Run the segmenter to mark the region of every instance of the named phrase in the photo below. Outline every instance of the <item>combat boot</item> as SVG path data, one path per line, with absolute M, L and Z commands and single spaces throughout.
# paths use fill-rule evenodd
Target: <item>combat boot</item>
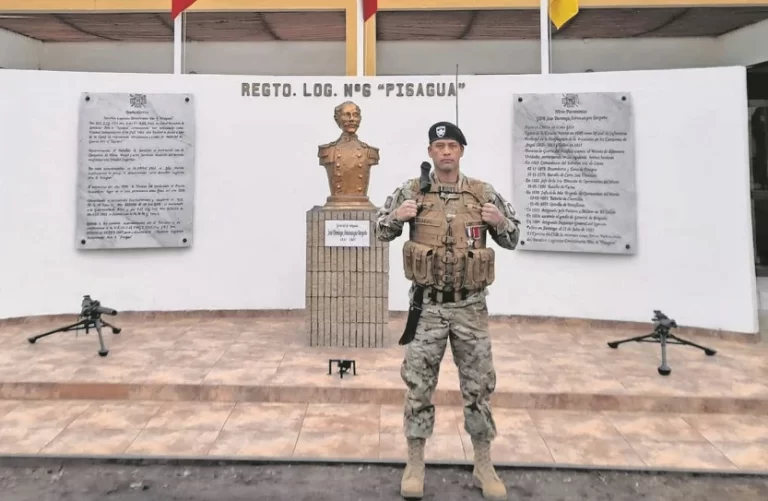
M 490 441 L 481 441 L 473 439 L 474 459 L 474 463 L 473 478 L 475 486 L 481 488 L 485 499 L 496 501 L 503 501 L 507 499 L 507 494 L 505 486 L 501 480 L 497 475 L 491 461 L 490 448 Z
M 423 497 L 424 488 L 425 468 L 424 458 L 425 450 L 425 439 L 408 439 L 408 460 L 403 475 L 401 483 L 401 494 L 404 498 L 411 499 L 419 499 Z

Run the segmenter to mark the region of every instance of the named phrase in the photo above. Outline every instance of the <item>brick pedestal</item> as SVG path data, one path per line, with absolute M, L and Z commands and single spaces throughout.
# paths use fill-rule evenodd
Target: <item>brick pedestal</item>
M 342 347 L 384 347 L 387 336 L 388 312 L 388 294 L 389 244 L 375 239 L 373 224 L 375 220 L 376 210 L 354 210 L 327 208 L 317 206 L 307 212 L 307 241 L 306 304 L 309 341 L 309 346 Z M 338 243 L 338 238 L 330 237 L 326 240 L 326 225 L 327 221 L 336 222 L 366 222 L 368 235 L 366 247 L 358 246 L 331 246 L 334 240 Z

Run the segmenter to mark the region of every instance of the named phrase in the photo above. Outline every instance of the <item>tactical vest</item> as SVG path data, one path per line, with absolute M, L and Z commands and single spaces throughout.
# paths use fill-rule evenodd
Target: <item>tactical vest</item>
M 439 187 L 433 183 L 429 191 L 416 201 L 422 206 L 417 216 L 410 221 L 410 239 L 403 245 L 403 263 L 406 278 L 420 285 L 441 290 L 460 290 L 477 291 L 492 284 L 495 277 L 495 254 L 492 248 L 487 247 L 487 226 L 481 217 L 481 207 L 487 200 L 483 200 L 483 184 L 471 179 L 466 179 L 457 189 L 458 201 L 443 200 L 440 196 Z M 455 208 L 455 216 L 449 219 L 445 210 L 445 203 L 451 203 Z M 417 178 L 413 186 L 414 193 L 418 193 L 419 187 Z

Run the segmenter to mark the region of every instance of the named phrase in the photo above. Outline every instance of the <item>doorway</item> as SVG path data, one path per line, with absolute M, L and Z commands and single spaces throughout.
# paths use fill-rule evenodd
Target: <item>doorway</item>
M 755 262 L 758 276 L 768 276 L 768 100 L 751 100 L 748 109 L 750 135 L 749 144 L 753 222 L 753 228 L 755 252 Z
M 747 75 L 748 83 L 748 111 L 749 149 L 754 249 L 756 274 L 760 277 L 768 277 L 768 84 L 768 64 L 765 63 L 749 68 Z

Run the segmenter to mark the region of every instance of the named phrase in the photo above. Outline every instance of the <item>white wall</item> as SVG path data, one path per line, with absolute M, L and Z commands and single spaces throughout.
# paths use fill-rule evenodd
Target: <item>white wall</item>
M 518 41 L 378 42 L 377 71 L 381 75 L 453 74 L 458 62 L 461 73 L 518 74 L 539 72 L 539 41 Z M 201 73 L 289 75 L 345 75 L 345 47 L 343 42 L 304 43 L 298 42 L 211 43 L 188 43 L 187 48 L 187 70 Z M 614 71 L 632 69 L 661 69 L 721 66 L 718 39 L 622 39 L 618 40 L 566 40 L 553 43 L 553 71 L 561 73 L 592 69 L 596 71 Z M 117 72 L 171 73 L 173 69 L 172 43 L 107 43 L 45 43 L 41 48 L 41 68 L 47 70 Z
M 0 29 L 0 68 L 21 69 L 37 69 L 40 67 L 39 56 L 39 51 L 43 44 L 39 41 L 28 38 L 6 30 Z
M 0 317 L 76 311 L 82 294 L 91 294 L 117 310 L 250 309 L 304 308 L 305 212 L 327 196 L 327 178 L 317 162 L 317 145 L 338 137 L 331 110 L 344 98 L 241 98 L 240 83 L 252 77 L 6 71 L 0 81 L 0 117 L 14 117 L 0 121 L 0 236 Z M 749 200 L 745 79 L 744 68 L 551 75 L 468 77 L 461 98 L 461 124 L 470 142 L 462 165 L 466 173 L 489 181 L 513 203 L 511 173 L 511 107 L 514 92 L 631 91 L 635 109 L 639 247 L 636 256 L 617 256 L 498 251 L 497 283 L 492 286 L 489 307 L 491 314 L 549 315 L 647 322 L 653 309 L 662 309 L 685 325 L 753 333 L 758 330 Z M 78 104 L 80 92 L 150 92 L 193 92 L 196 100 L 196 193 L 194 247 L 185 250 L 77 251 L 74 244 Z M 400 98 L 375 92 L 371 98 L 356 98 L 364 113 L 360 138 L 381 148 L 381 164 L 373 170 L 370 196 L 378 205 L 406 178 L 415 177 L 425 156 L 427 128 L 435 121 L 453 118 L 454 101 L 446 98 Z M 391 245 L 390 304 L 395 311 L 408 308 L 399 240 Z M 373 84 L 390 81 L 435 81 L 435 77 L 396 79 L 383 77 L 371 80 Z M 290 81 L 297 86 L 317 78 L 263 78 L 259 81 Z M 319 78 L 340 88 L 344 78 Z

